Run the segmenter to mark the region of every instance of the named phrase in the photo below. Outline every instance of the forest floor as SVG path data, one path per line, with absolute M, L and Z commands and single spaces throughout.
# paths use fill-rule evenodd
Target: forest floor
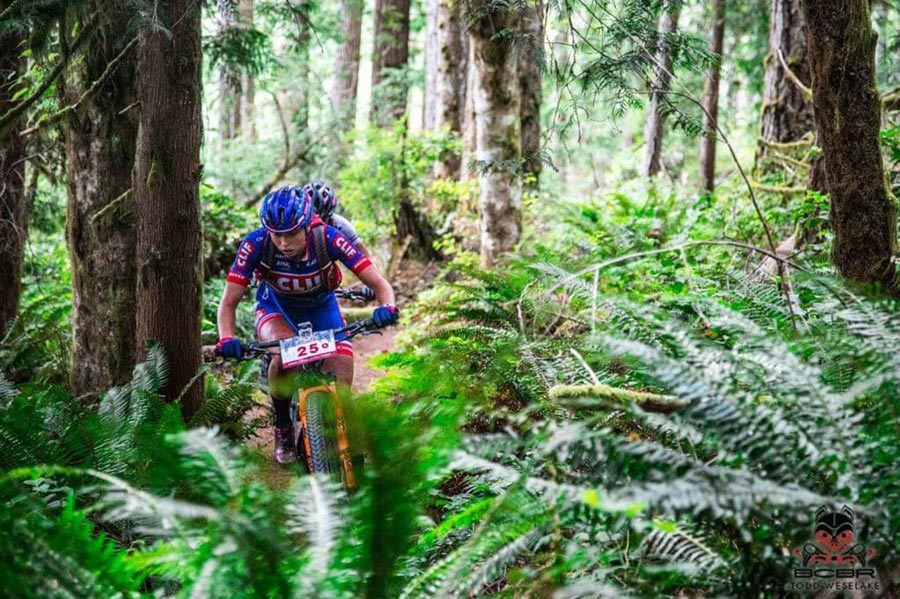
M 353 393 L 364 393 L 383 372 L 371 367 L 368 363 L 374 356 L 392 351 L 395 347 L 397 327 L 390 327 L 377 334 L 358 337 L 353 340 L 355 374 L 354 372 Z M 287 467 L 278 466 L 274 460 L 274 430 L 272 426 L 265 426 L 258 430 L 255 437 L 247 443 L 253 461 L 258 466 L 257 477 L 268 486 L 274 488 L 286 488 L 301 467 L 297 463 Z M 398 298 L 398 305 L 402 306 L 412 302 L 420 291 L 430 286 L 438 271 L 436 265 L 413 262 L 405 262 L 394 282 Z M 248 418 L 255 418 L 265 414 L 269 409 L 268 397 L 259 399 L 258 407 L 248 414 Z

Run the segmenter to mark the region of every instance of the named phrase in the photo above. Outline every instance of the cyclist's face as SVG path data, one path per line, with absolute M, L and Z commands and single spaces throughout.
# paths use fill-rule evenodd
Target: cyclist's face
M 278 250 L 290 258 L 295 259 L 302 258 L 306 251 L 307 240 L 305 228 L 301 228 L 292 232 L 286 233 L 271 233 L 272 240 Z

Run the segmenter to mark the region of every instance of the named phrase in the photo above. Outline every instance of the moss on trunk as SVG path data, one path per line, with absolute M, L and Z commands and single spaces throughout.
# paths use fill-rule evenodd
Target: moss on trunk
M 68 199 L 66 232 L 72 275 L 73 297 L 73 338 L 71 384 L 75 394 L 99 393 L 130 379 L 135 357 L 135 217 L 130 193 L 137 131 L 137 111 L 120 112 L 136 100 L 135 77 L 137 55 L 133 51 L 127 53 L 116 70 L 80 110 L 69 113 L 66 119 L 65 136 Z M 64 103 L 70 103 L 98 78 L 136 34 L 129 26 L 132 9 L 125 0 L 92 0 L 83 9 L 88 14 L 103 8 L 108 16 L 95 30 L 82 59 L 75 64 L 77 76 L 71 77 Z
M 26 146 L 19 133 L 25 119 L 19 118 L 8 131 L 6 135 L 0 135 L 0 282 L 0 338 L 4 332 L 6 323 L 16 315 L 21 291 L 21 280 L 25 243 L 27 235 L 27 210 L 25 192 L 25 168 Z M 16 103 L 11 96 L 17 87 L 15 83 L 25 70 L 25 62 L 19 57 L 21 37 L 11 32 L 4 36 L 0 32 L 0 81 L 5 82 L 0 87 L 0 114 L 6 114 Z
M 808 29 L 809 58 L 812 70 L 813 98 L 816 124 L 823 152 L 827 185 L 831 200 L 830 211 L 834 240 L 832 260 L 842 275 L 855 281 L 883 284 L 895 289 L 895 268 L 891 260 L 896 244 L 896 205 L 887 185 L 879 144 L 881 104 L 875 85 L 874 54 L 877 36 L 872 29 L 869 2 L 865 0 L 803 0 Z

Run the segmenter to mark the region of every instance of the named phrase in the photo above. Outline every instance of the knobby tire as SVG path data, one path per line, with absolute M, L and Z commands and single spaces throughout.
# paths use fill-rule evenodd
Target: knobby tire
M 342 479 L 343 472 L 338 454 L 335 431 L 336 427 L 334 414 L 332 408 L 332 399 L 329 393 L 322 391 L 316 391 L 309 394 L 306 403 L 306 428 L 305 433 L 308 439 L 309 461 L 313 473 L 321 473 L 328 474 L 338 481 Z

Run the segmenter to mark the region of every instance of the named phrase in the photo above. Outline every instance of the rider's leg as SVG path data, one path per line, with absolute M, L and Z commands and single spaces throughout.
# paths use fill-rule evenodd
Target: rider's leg
M 271 353 L 268 375 L 270 391 L 274 401 L 278 402 L 285 401 L 289 404 L 292 398 L 294 389 L 291 387 L 291 383 L 283 368 L 280 353 Z M 295 333 L 281 315 L 267 320 L 260 325 L 258 337 L 261 342 L 274 341 L 293 337 Z M 276 410 L 276 417 L 280 412 Z M 286 424 L 282 419 L 281 424 Z M 287 412 L 289 414 L 289 407 Z
M 333 373 L 337 383 L 349 389 L 351 387 L 354 375 L 354 363 L 353 356 L 340 353 L 325 361 L 324 367 L 324 371 Z
M 286 374 L 283 368 L 280 354 L 271 354 L 268 375 L 270 392 L 275 415 L 276 443 L 276 460 L 283 464 L 292 462 L 295 458 L 295 433 L 291 419 L 290 408 L 294 390 L 291 380 Z M 258 337 L 261 342 L 279 340 L 294 336 L 294 332 L 281 315 L 274 315 L 260 320 L 258 327 Z

